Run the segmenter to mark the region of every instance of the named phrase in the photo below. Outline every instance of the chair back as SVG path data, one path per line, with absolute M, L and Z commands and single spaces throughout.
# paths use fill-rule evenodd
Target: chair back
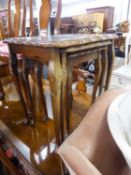
M 13 0 L 8 0 L 8 37 L 18 37 L 19 35 L 20 26 L 21 10 L 21 2 L 20 0 L 16 0 L 12 1 Z M 14 10 L 11 9 L 13 8 Z M 23 24 L 23 21 L 22 22 Z
M 33 0 L 8 0 L 8 5 L 7 10 L 8 8 L 7 25 L 7 31 L 4 31 L 2 26 L 4 26 L 3 22 L 1 20 L 0 27 L 0 35 L 3 40 L 6 37 L 13 37 L 26 36 L 27 34 L 33 36 L 31 35 L 36 35 L 35 27 L 35 23 L 33 13 L 33 5 L 35 4 Z M 49 22 L 51 22 L 51 15 L 52 7 L 51 0 L 41 0 L 41 5 L 39 13 L 39 21 L 40 29 L 41 31 L 45 31 L 47 33 L 49 28 L 48 27 Z M 56 12 L 55 19 L 53 22 L 53 32 L 51 33 L 55 33 L 55 34 L 60 32 L 61 13 L 61 0 L 57 0 L 56 5 Z M 29 10 L 29 17 L 28 21 L 29 25 L 29 31 L 28 33 L 26 27 L 27 15 L 27 7 Z M 51 26 L 51 30 L 49 31 L 52 31 L 52 25 L 49 26 Z
M 51 20 L 51 15 L 52 7 L 51 0 L 41 0 L 41 4 L 39 16 L 40 30 L 46 34 L 47 32 L 48 34 L 48 25 Z M 61 0 L 57 0 L 56 9 L 56 14 L 54 23 L 53 30 L 54 30 L 53 33 L 59 33 L 60 29 L 60 25 L 61 13 Z
M 7 31 L 5 31 L 3 26 L 4 26 L 3 22 L 1 21 L 0 25 L 0 29 L 1 33 L 0 35 L 3 40 L 6 37 L 13 37 L 26 36 L 26 23 L 27 13 L 27 8 L 28 6 L 30 10 L 29 13 L 29 17 L 30 33 L 31 35 L 33 32 L 33 17 L 32 8 L 33 8 L 31 4 L 32 4 L 32 0 L 8 0 L 8 4 L 7 7 L 8 11 L 7 20 Z
M 39 21 L 40 25 L 40 30 L 47 30 L 49 21 L 50 20 L 51 10 L 51 1 L 49 0 L 41 0 L 40 15 L 39 13 L 40 17 L 39 16 L 40 23 Z
M 57 3 L 57 8 L 55 21 L 54 32 L 55 33 L 60 33 L 60 28 L 61 18 L 62 4 L 62 0 L 58 0 Z

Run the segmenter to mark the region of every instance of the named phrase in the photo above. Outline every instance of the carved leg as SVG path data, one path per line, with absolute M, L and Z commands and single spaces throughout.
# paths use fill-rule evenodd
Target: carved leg
M 56 141 L 58 145 L 58 147 L 61 143 L 61 133 L 64 128 L 61 127 L 61 118 L 64 116 L 61 116 L 61 91 L 62 75 L 62 71 L 61 67 L 60 56 L 58 51 L 52 51 L 51 60 L 49 62 L 49 70 L 50 84 L 51 90 L 52 102 L 53 106 L 54 122 L 56 137 Z
M 3 88 L 0 80 L 0 100 L 4 99 L 5 94 L 4 93 Z
M 98 59 L 95 60 L 95 75 L 94 84 L 92 96 L 92 103 L 95 101 L 97 89 L 100 81 L 101 71 L 102 70 L 101 63 L 101 56 L 99 52 L 99 56 Z
M 62 56 L 62 60 L 61 58 L 62 62 L 62 70 L 63 74 L 62 87 L 62 92 L 61 96 L 62 94 L 61 99 L 62 97 L 61 102 L 62 100 L 61 105 L 61 117 L 62 115 L 61 122 L 61 126 L 63 129 L 61 134 L 61 138 L 62 142 L 63 142 L 65 138 L 64 123 L 65 122 L 66 122 L 66 126 L 70 127 L 68 125 L 68 123 L 67 125 L 69 119 L 68 119 L 69 117 L 66 112 L 67 112 L 67 106 L 68 108 L 67 103 L 67 98 L 66 100 L 67 94 L 67 90 L 66 86 L 67 80 L 67 62 L 66 53 L 63 53 Z
M 72 66 L 68 66 L 67 72 L 68 72 L 67 78 L 66 91 L 66 124 L 68 136 L 70 133 L 70 118 L 72 106 L 73 99 L 72 90 L 72 83 L 73 79 L 72 68 L 73 70 Z
M 47 111 L 45 98 L 43 92 L 42 77 L 43 65 L 41 63 L 37 63 L 37 73 L 36 71 L 37 76 L 37 80 L 39 91 L 42 104 L 43 108 L 44 121 L 45 120 L 49 119 L 48 118 L 48 114 Z
M 115 57 L 114 46 L 114 44 L 108 46 L 108 52 L 107 50 L 108 54 L 108 62 L 107 73 L 106 80 L 105 89 L 106 91 L 109 87 L 111 77 L 112 73 L 113 65 Z
M 23 80 L 24 88 L 24 93 L 25 93 L 28 106 L 28 112 L 30 125 L 34 125 L 35 123 L 35 114 L 34 109 L 32 96 L 30 87 L 29 78 L 28 78 L 30 71 L 30 66 L 31 62 L 28 60 L 24 59 L 23 62 L 24 63 L 23 68 L 23 78 L 24 82 Z
M 108 63 L 107 50 L 107 48 L 101 51 L 102 59 L 101 58 L 102 64 L 102 71 L 101 75 L 100 84 L 99 95 L 101 95 L 103 90 L 103 86 L 105 86 L 105 82 L 104 82 L 106 74 L 107 67 Z
M 18 62 L 16 54 L 12 54 L 10 51 L 10 66 L 11 74 L 13 79 L 18 93 L 20 98 L 20 100 L 22 104 L 24 110 L 25 116 L 24 123 L 27 124 L 29 122 L 28 111 L 26 107 L 26 102 L 25 104 L 24 98 L 22 93 L 21 82 L 20 84 L 21 80 L 19 75 L 18 66 Z

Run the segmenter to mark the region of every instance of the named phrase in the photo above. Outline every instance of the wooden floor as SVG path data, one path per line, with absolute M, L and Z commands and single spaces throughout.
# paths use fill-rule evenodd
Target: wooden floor
M 0 117 L 1 119 L 14 136 L 12 139 L 13 143 L 17 143 L 16 145 L 17 149 L 21 152 L 24 157 L 43 174 L 48 175 L 60 175 L 61 173 L 61 161 L 59 157 L 56 152 L 58 147 L 57 146 L 55 142 L 55 137 L 53 121 L 54 120 L 50 119 L 45 122 L 44 123 L 41 116 L 37 116 L 37 121 L 35 126 L 33 127 L 27 126 L 22 123 L 24 116 L 23 110 L 20 101 L 18 101 L 17 93 L 15 92 L 14 87 L 9 86 L 5 88 L 6 92 L 6 100 L 0 102 Z M 71 125 L 72 131 L 76 128 L 85 115 L 88 110 L 90 103 L 90 98 L 88 95 L 84 94 L 77 94 L 75 91 L 74 95 L 73 106 L 71 117 Z M 48 111 L 51 109 L 50 105 L 46 105 L 48 106 Z M 25 152 L 25 145 L 27 150 Z M 24 150 L 23 148 L 24 145 Z

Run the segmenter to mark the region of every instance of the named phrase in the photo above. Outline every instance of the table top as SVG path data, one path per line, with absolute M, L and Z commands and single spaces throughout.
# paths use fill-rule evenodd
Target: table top
M 31 37 L 27 37 L 11 38 L 5 39 L 4 42 L 9 44 L 26 45 L 35 46 L 39 46 L 47 48 L 65 48 L 73 46 L 77 46 L 91 43 L 100 42 L 104 41 L 113 40 L 117 37 L 115 34 L 60 34 L 58 35 L 43 36 Z

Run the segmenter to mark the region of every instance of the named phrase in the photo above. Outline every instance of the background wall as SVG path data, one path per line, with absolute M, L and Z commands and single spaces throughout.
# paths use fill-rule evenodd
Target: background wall
M 80 14 L 86 13 L 86 9 L 90 8 L 106 6 L 111 6 L 115 7 L 114 24 L 114 25 L 118 23 L 127 19 L 127 14 L 128 4 L 129 0 L 109 0 L 111 1 L 107 0 L 85 0 L 87 1 L 81 0 L 82 1 L 76 0 L 63 0 L 63 3 L 62 16 L 70 16 Z M 131 15 L 131 7 L 130 9 L 130 17 Z
M 82 14 L 86 13 L 86 9 L 90 8 L 106 6 L 111 6 L 115 7 L 114 24 L 115 26 L 118 23 L 127 19 L 127 14 L 128 4 L 129 0 L 62 0 L 62 17 L 64 17 L 76 15 Z M 0 0 L 0 10 L 8 8 L 7 7 L 7 0 Z M 34 16 L 38 16 L 38 11 L 37 9 L 39 9 L 41 2 L 41 0 L 35 0 L 36 5 L 36 12 L 34 9 Z M 130 23 L 131 21 L 131 5 L 130 3 L 129 17 Z M 53 7 L 55 8 L 55 5 L 57 0 L 51 0 L 52 2 Z

